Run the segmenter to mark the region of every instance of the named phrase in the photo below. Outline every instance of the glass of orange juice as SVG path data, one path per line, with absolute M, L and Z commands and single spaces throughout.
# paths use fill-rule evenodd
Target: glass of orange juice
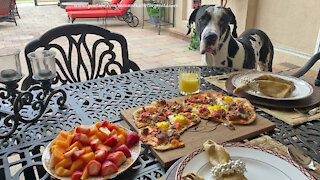
M 198 67 L 180 67 L 178 70 L 178 78 L 179 86 L 178 84 L 179 91 L 182 95 L 186 95 L 198 93 L 200 88 L 199 89 L 200 83 L 201 69 Z

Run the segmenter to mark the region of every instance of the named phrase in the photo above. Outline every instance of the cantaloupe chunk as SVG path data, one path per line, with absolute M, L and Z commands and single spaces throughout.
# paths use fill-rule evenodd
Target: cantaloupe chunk
M 84 180 L 88 178 L 89 176 L 89 174 L 86 166 L 83 171 L 83 175 L 81 176 L 81 180 Z
M 98 132 L 98 128 L 94 125 L 90 126 L 90 132 L 88 136 L 90 137 L 90 136 L 94 135 Z
M 98 130 L 101 126 L 101 122 L 97 122 L 95 125 L 97 128 Z
M 55 174 L 62 177 L 69 176 L 73 175 L 71 174 L 73 173 L 69 170 L 62 167 L 60 167 L 55 170 Z
M 114 136 L 112 135 L 117 135 L 118 133 L 116 129 L 113 129 L 110 134 L 109 137 Z
M 66 140 L 60 140 L 56 141 L 56 144 L 54 144 L 61 148 L 63 149 L 67 149 L 70 145 Z
M 107 150 L 105 151 L 109 152 L 113 149 L 109 146 L 105 145 L 102 144 L 100 144 L 98 145 L 96 150 Z
M 50 168 L 54 168 L 57 163 L 58 163 L 64 159 L 64 154 L 59 151 L 56 151 L 54 150 L 51 155 L 50 162 L 49 168 L 50 166 Z
M 81 158 L 86 165 L 89 161 L 90 161 L 94 159 L 94 153 L 92 152 L 88 152 L 90 153 L 86 153 L 81 156 L 80 155 L 80 160 Z
M 124 128 L 120 127 L 118 129 L 117 127 L 117 132 L 120 134 L 124 135 L 125 139 L 126 137 L 127 139 L 128 133 Z
M 73 162 L 70 168 L 70 170 L 72 173 L 78 170 L 82 170 L 84 168 L 85 164 L 84 164 L 82 159 L 77 159 L 77 160 Z
M 75 135 L 71 134 L 67 136 L 66 141 L 68 144 L 70 146 L 73 139 Z
M 58 169 L 60 167 L 64 167 L 62 168 L 69 169 L 71 167 L 72 163 L 72 159 L 69 157 L 70 158 L 66 158 L 61 161 L 55 165 L 55 169 Z
M 81 148 L 85 150 L 85 153 L 93 152 L 91 147 L 89 146 L 84 146 L 86 147 Z
M 68 151 L 69 151 L 75 147 L 78 147 L 76 148 L 80 149 L 84 146 L 78 141 L 77 141 L 74 143 L 65 150 Z
M 68 136 L 72 134 L 71 133 L 66 131 L 61 131 L 59 135 L 65 139 L 67 139 Z
M 105 134 L 101 132 L 98 132 L 96 133 L 97 137 L 102 141 L 100 142 L 104 142 L 109 136 L 106 136 Z

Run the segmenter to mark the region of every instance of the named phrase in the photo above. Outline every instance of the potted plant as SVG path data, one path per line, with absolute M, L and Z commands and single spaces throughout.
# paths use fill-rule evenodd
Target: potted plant
M 165 16 L 164 15 L 164 8 L 159 6 L 161 5 L 160 4 L 152 0 L 147 3 L 147 7 L 146 7 L 148 15 L 149 15 L 151 23 L 155 24 L 159 24 L 160 22 L 161 17 Z
M 192 33 L 191 37 L 190 42 L 189 50 L 199 50 L 200 44 L 198 37 L 196 33 L 196 30 L 194 26 L 192 28 Z

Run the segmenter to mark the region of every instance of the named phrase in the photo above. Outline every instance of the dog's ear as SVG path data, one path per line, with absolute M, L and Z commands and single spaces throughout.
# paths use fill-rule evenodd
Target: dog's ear
M 188 27 L 188 31 L 186 35 L 190 34 L 191 30 L 191 26 L 193 22 L 194 24 L 196 17 L 196 16 L 200 7 L 199 5 L 192 13 L 189 18 L 188 26 L 186 27 Z
M 233 24 L 234 26 L 232 33 L 233 37 L 237 38 L 237 31 L 236 33 L 237 26 L 237 22 L 235 16 L 231 10 L 230 8 L 226 8 L 227 11 L 230 19 L 230 24 Z

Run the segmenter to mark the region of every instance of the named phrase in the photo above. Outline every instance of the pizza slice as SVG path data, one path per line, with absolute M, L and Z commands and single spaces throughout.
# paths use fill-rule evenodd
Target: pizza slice
M 140 137 L 144 144 L 151 145 L 155 150 L 164 151 L 177 148 L 184 147 L 184 143 L 180 137 L 180 135 L 178 131 L 173 128 L 169 128 L 171 123 L 167 122 L 160 122 L 155 126 L 147 126 L 143 128 L 139 129 L 139 133 Z
M 247 99 L 234 97 L 228 96 L 221 96 L 217 95 L 216 98 L 217 105 L 221 106 L 226 108 L 226 116 L 225 116 L 228 122 L 232 124 L 249 124 L 253 122 L 256 118 L 256 114 L 252 105 Z
M 227 116 L 226 116 L 228 120 L 229 121 L 233 124 L 249 124 L 253 122 L 256 118 L 256 114 L 254 108 L 250 102 L 246 99 L 242 98 L 233 98 L 233 103 L 229 106 L 227 114 Z
M 215 99 L 212 93 L 208 92 L 204 93 L 201 93 L 193 95 L 190 96 L 185 99 L 185 103 L 188 104 L 192 104 L 194 105 L 199 104 L 203 104 L 212 105 L 216 104 L 215 101 Z
M 134 122 L 138 128 L 141 128 L 149 125 L 153 125 L 159 122 L 168 120 L 167 115 L 161 111 L 160 111 L 155 107 L 151 105 L 149 106 L 143 106 L 135 111 L 133 114 Z

